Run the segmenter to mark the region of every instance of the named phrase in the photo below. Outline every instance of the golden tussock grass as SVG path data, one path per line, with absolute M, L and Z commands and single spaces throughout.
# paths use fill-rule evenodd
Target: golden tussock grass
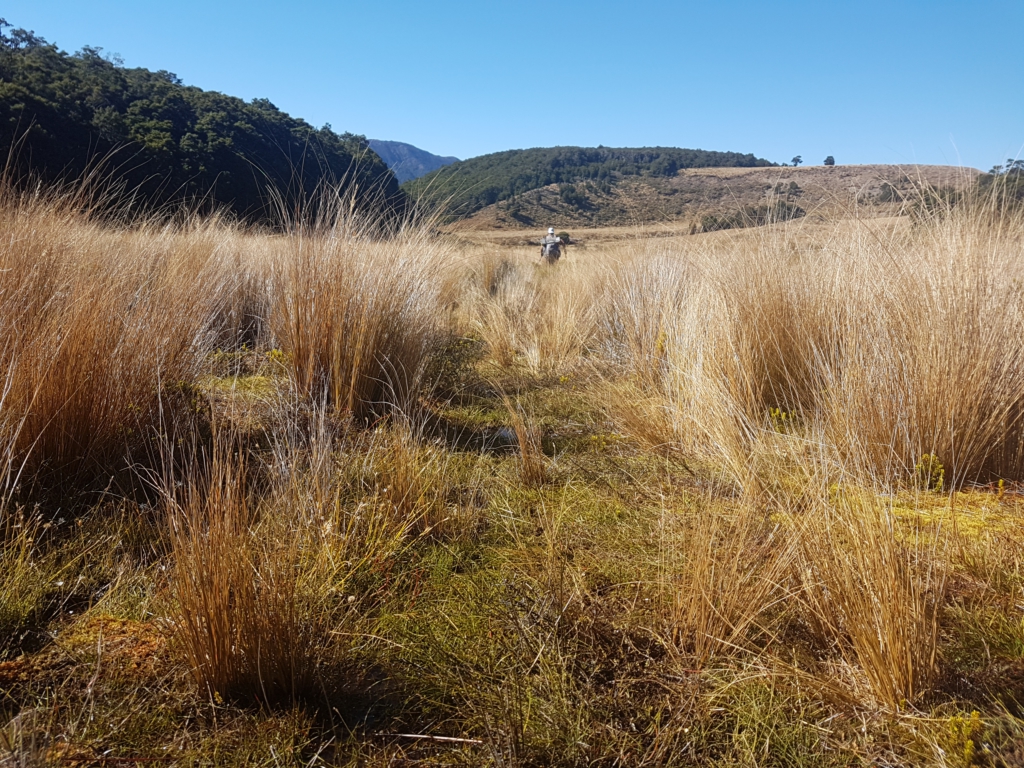
M 592 303 L 596 283 L 601 279 L 601 274 L 590 266 L 570 263 L 544 267 L 505 258 L 491 253 L 483 256 L 484 264 L 478 280 L 469 284 L 466 312 L 470 315 L 469 328 L 487 343 L 496 362 L 505 367 L 518 363 L 535 376 L 570 370 L 580 362 L 585 352 L 593 346 L 596 330 L 597 309 Z
M 534 417 L 526 411 L 522 405 L 513 402 L 507 395 L 502 395 L 502 402 L 508 412 L 519 455 L 520 481 L 527 487 L 541 486 L 548 478 L 548 461 L 543 451 L 541 430 Z
M 612 319 L 606 338 L 626 368 L 676 406 L 680 437 L 691 449 L 715 452 L 738 468 L 748 460 L 754 436 L 774 408 L 822 434 L 848 464 L 890 483 L 906 482 L 922 454 L 936 455 L 947 469 L 947 481 L 956 484 L 1019 475 L 1021 382 L 1019 352 L 1011 340 L 1020 337 L 1022 319 L 1017 254 L 1021 245 L 1020 229 L 992 224 L 986 216 L 958 210 L 910 229 L 865 223 L 859 228 L 805 232 L 782 228 L 738 237 L 734 247 L 727 240 L 686 242 L 671 254 L 624 254 L 618 267 L 621 276 L 600 300 Z
M 661 544 L 671 632 L 674 643 L 700 668 L 715 658 L 749 651 L 752 635 L 764 643 L 773 631 L 766 614 L 792 596 L 787 585 L 788 575 L 796 556 L 795 539 L 763 513 L 742 504 L 731 509 L 711 509 L 705 500 L 690 516 L 682 517 L 665 513 L 662 523 L 666 528 Z
M 191 470 L 185 487 L 163 483 L 163 502 L 170 526 L 174 570 L 172 589 L 176 609 L 173 619 L 177 646 L 202 691 L 225 700 L 285 705 L 329 696 L 322 672 L 337 662 L 335 633 L 344 635 L 353 615 L 373 598 L 353 592 L 352 577 L 366 567 L 381 568 L 401 550 L 407 533 L 427 524 L 417 501 L 385 490 L 381 496 L 353 501 L 351 481 L 360 459 L 346 451 L 323 408 L 313 417 L 318 426 L 304 436 L 287 435 L 272 453 L 276 474 L 251 487 L 248 449 L 236 434 L 216 435 L 211 455 Z M 398 463 L 391 454 L 385 459 L 392 467 Z
M 362 221 L 346 213 L 339 199 L 322 221 L 296 224 L 273 257 L 274 298 L 269 320 L 271 332 L 285 354 L 296 389 L 315 399 L 325 397 L 335 410 L 365 417 L 393 406 L 407 412 L 414 407 L 418 383 L 441 334 L 446 282 L 454 257 L 448 246 L 428 236 L 428 225 L 401 227 L 385 236 L 374 221 Z
M 19 481 L 30 482 L 37 473 L 49 473 L 48 485 L 106 482 L 148 451 L 158 430 L 171 430 L 213 332 L 232 283 L 220 254 L 223 238 L 214 223 L 180 227 L 144 224 L 129 230 L 113 230 L 82 218 L 69 201 L 55 197 L 16 197 L 5 191 L 0 211 L 6 236 L 0 248 L 0 369 L 5 379 L 1 419 Z
M 725 239 L 702 239 L 605 251 L 588 268 L 611 277 L 590 293 L 601 333 L 591 343 L 637 390 L 631 400 L 612 388 L 610 412 L 646 446 L 674 444 L 684 453 L 720 465 L 754 503 L 802 513 L 777 530 L 757 513 L 698 515 L 691 531 L 667 547 L 682 566 L 678 598 L 671 602 L 677 637 L 700 657 L 738 646 L 776 601 L 800 599 L 809 606 L 822 643 L 836 648 L 863 673 L 871 695 L 893 709 L 920 698 L 937 677 L 938 612 L 944 589 L 943 560 L 948 542 L 918 542 L 900 530 L 884 501 L 850 505 L 819 477 L 817 490 L 795 478 L 807 475 L 810 457 L 824 451 L 833 476 L 878 494 L 916 486 L 915 468 L 926 454 L 944 466 L 948 485 L 1020 476 L 1022 382 L 1018 356 L 1023 304 L 1019 288 L 1020 227 L 977 211 L 957 209 L 909 228 L 881 223 L 800 233 L 794 228 L 769 229 Z M 804 564 L 802 586 L 783 586 L 798 560 Z
M 93 221 L 56 199 L 6 198 L 0 214 L 11 235 L 0 246 L 1 481 L 0 624 L 13 637 L 60 638 L 80 612 L 125 605 L 173 634 L 163 672 L 127 689 L 103 671 L 114 645 L 37 684 L 67 711 L 92 714 L 50 724 L 68 748 L 94 743 L 128 758 L 173 742 L 197 761 L 255 737 L 280 706 L 296 713 L 294 755 L 344 764 L 425 760 L 501 765 L 848 764 L 861 758 L 880 763 L 970 765 L 983 752 L 1023 745 L 1012 684 L 1019 665 L 1021 421 L 1022 221 L 972 207 L 952 207 L 930 218 L 792 223 L 706 236 L 626 239 L 573 250 L 553 269 L 512 248 L 468 243 L 412 225 L 384 230 L 336 206 L 320 219 L 261 234 L 219 221 L 124 226 Z M 129 465 L 158 492 L 117 499 L 153 525 L 117 526 L 86 496 Z M 46 655 L 19 639 L 4 644 L 0 676 L 15 710 L 40 701 L 20 670 Z M 71 501 L 85 508 L 75 536 L 41 527 Z M 89 569 L 80 592 L 53 590 L 59 569 Z M 88 555 L 89 521 L 105 525 L 103 557 Z M 438 361 L 450 336 L 465 342 L 462 358 Z M 440 369 L 452 380 L 433 390 L 425 372 Z

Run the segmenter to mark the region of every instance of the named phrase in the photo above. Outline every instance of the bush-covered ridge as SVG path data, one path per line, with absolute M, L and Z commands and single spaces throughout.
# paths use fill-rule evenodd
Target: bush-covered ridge
M 351 184 L 360 206 L 395 210 L 404 208 L 407 199 L 390 170 L 361 136 L 333 131 L 329 125 L 318 129 L 277 109 L 268 99 L 245 100 L 185 85 L 171 72 L 124 67 L 119 59 L 104 57 L 99 48 L 86 47 L 71 56 L 33 33 L 11 27 L 0 18 L 0 150 L 12 156 L 16 173 L 49 181 L 75 179 L 97 167 L 147 208 L 200 201 L 208 208 L 229 209 L 246 219 L 266 219 L 273 211 L 270 201 L 277 194 L 289 203 L 314 197 L 319 184 Z
M 703 167 L 765 167 L 775 164 L 750 154 L 661 147 L 641 148 L 561 147 L 512 150 L 482 156 L 452 164 L 403 185 L 404 189 L 423 202 L 443 201 L 455 215 L 469 215 L 487 206 L 548 185 L 572 183 L 588 180 L 611 181 L 630 176 L 675 176 L 680 169 Z

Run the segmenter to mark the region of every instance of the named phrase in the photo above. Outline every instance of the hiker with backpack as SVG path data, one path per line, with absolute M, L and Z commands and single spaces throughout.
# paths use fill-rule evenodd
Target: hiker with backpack
M 562 239 L 556 236 L 554 227 L 549 227 L 547 234 L 541 241 L 541 258 L 543 262 L 549 265 L 555 264 L 561 256 L 561 247 L 563 243 Z

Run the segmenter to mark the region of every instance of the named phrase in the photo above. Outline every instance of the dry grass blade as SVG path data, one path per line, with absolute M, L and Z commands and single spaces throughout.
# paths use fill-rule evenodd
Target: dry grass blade
M 519 451 L 520 477 L 526 487 L 538 487 L 548 479 L 548 461 L 543 452 L 542 441 L 542 431 L 536 422 L 520 404 L 514 402 L 503 392 L 502 401 L 509 415 L 509 418 Z
M 794 542 L 787 532 L 747 505 L 741 505 L 728 513 L 702 505 L 685 519 L 677 520 L 663 512 L 662 551 L 673 639 L 679 648 L 693 657 L 697 666 L 705 666 L 713 656 L 730 655 L 750 647 L 750 633 L 765 629 L 766 612 L 788 597 L 784 584 L 796 554 Z
M 261 701 L 292 701 L 310 686 L 315 654 L 309 628 L 303 624 L 299 607 L 296 541 L 287 539 L 271 541 L 257 535 L 257 503 L 246 484 L 246 461 L 240 444 L 223 436 L 215 442 L 213 454 L 205 467 L 194 469 L 184 490 L 165 489 L 165 496 L 171 527 L 171 541 L 175 563 L 174 594 L 179 609 L 175 619 L 176 639 L 201 689 L 226 699 L 240 698 Z
M 387 239 L 380 238 L 368 222 L 360 222 L 342 208 L 332 221 L 315 227 L 297 226 L 276 256 L 274 282 L 276 293 L 270 325 L 287 358 L 296 389 L 316 402 L 325 397 L 335 410 L 363 418 L 393 406 L 407 413 L 414 410 L 416 390 L 430 353 L 438 342 L 442 311 L 443 268 L 450 257 L 448 247 L 417 229 L 404 230 Z
M 404 418 L 396 418 L 390 425 L 377 431 L 367 448 L 362 466 L 363 486 L 372 490 L 378 514 L 392 521 L 396 528 L 406 529 L 420 536 L 430 535 L 443 537 L 464 534 L 459 525 L 468 521 L 455 497 L 460 494 L 457 481 L 461 479 L 455 459 L 437 445 L 425 440 L 421 431 Z
M 895 711 L 916 700 L 929 689 L 938 674 L 938 614 L 944 598 L 945 577 L 933 547 L 918 540 L 913 531 L 904 530 L 890 508 L 871 498 L 861 499 L 844 494 L 832 504 L 821 504 L 800 521 L 802 542 L 801 572 L 806 602 L 813 614 L 811 621 L 827 644 L 838 648 L 848 661 L 863 671 L 873 697 Z
M 108 483 L 112 474 L 145 457 L 150 437 L 188 410 L 188 388 L 196 374 L 214 328 L 229 281 L 217 251 L 224 234 L 212 223 L 177 228 L 143 225 L 133 230 L 115 230 L 87 220 L 58 196 L 21 198 L 0 190 L 0 222 L 9 236 L 0 245 L 0 368 L 7 373 L 0 419 L 8 430 L 15 422 L 15 461 L 26 464 L 24 480 L 48 472 L 47 485 Z
M 601 271 L 593 266 L 560 265 L 557 271 L 540 270 L 528 263 L 504 261 L 498 267 L 484 269 L 484 284 L 472 286 L 470 309 L 474 331 L 487 343 L 493 359 L 507 369 L 520 360 L 533 375 L 546 375 L 557 371 L 570 370 L 581 362 L 595 338 L 597 310 Z

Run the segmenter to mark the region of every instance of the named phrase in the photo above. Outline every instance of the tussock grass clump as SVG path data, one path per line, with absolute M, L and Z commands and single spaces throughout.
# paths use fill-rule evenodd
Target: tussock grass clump
M 847 663 L 862 670 L 873 697 L 894 711 L 922 698 L 938 677 L 939 612 L 944 601 L 945 577 L 935 546 L 902 535 L 892 510 L 873 500 L 858 500 L 843 494 L 834 504 L 817 507 L 801 521 L 801 572 L 804 583 L 803 596 L 813 615 L 811 620 L 826 645 L 837 648 Z
M 866 455 L 877 474 L 896 463 L 908 475 L 925 453 L 934 457 L 946 467 L 946 480 L 953 485 L 1022 475 L 1021 403 L 1024 390 L 1019 372 L 1021 349 L 1010 340 L 1021 338 L 1024 301 L 1019 289 L 1020 228 L 1007 230 L 968 210 L 930 223 L 914 233 L 913 240 L 886 243 L 890 258 L 873 258 L 870 263 L 875 277 L 866 287 L 869 299 L 847 300 L 843 365 L 827 370 L 820 387 L 828 394 L 823 406 L 831 440 L 853 456 Z
M 542 433 L 539 425 L 536 420 L 521 404 L 513 402 L 507 395 L 502 395 L 502 401 L 508 413 L 519 456 L 519 476 L 525 487 L 538 487 L 548 479 L 548 461 L 543 452 Z
M 668 334 L 688 305 L 688 299 L 699 279 L 697 268 L 687 256 L 639 245 L 623 252 L 620 260 L 612 267 L 602 295 L 598 299 L 600 309 L 598 321 L 605 356 L 631 374 L 642 388 L 659 390 L 665 373 Z
M 494 361 L 506 368 L 520 361 L 535 376 L 570 370 L 582 361 L 595 339 L 596 299 L 601 273 L 595 266 L 573 263 L 559 264 L 557 268 L 545 269 L 524 261 L 501 261 L 497 267 L 483 267 L 481 281 L 471 286 L 469 311 L 473 332 L 486 342 Z
M 269 324 L 286 357 L 296 389 L 316 402 L 325 397 L 335 411 L 364 418 L 393 406 L 407 413 L 414 410 L 416 391 L 429 358 L 440 340 L 445 279 L 452 252 L 442 241 L 429 238 L 423 228 L 404 228 L 383 239 L 370 222 L 358 221 L 353 214 L 338 211 L 334 217 L 310 225 L 300 224 L 282 240 L 274 258 L 274 301 Z
M 617 279 L 609 284 L 603 330 L 610 357 L 662 395 L 676 409 L 676 432 L 687 449 L 727 461 L 739 480 L 771 411 L 785 412 L 835 446 L 843 460 L 894 486 L 908 486 L 922 454 L 932 455 L 946 467 L 946 481 L 953 484 L 1022 474 L 1021 402 L 1024 395 L 1018 340 L 1024 330 L 1024 299 L 1019 290 L 1021 226 L 1007 227 L 980 212 L 959 209 L 913 228 L 866 223 L 840 226 L 803 238 L 790 231 L 769 229 L 733 248 L 728 240 L 698 242 L 662 256 L 631 255 L 619 266 Z
M 727 511 L 703 504 L 681 520 L 663 519 L 662 559 L 664 563 L 670 626 L 674 643 L 701 667 L 717 656 L 729 656 L 751 649 L 752 636 L 759 633 L 761 642 L 773 633 L 766 613 L 789 597 L 786 585 L 788 573 L 796 557 L 796 543 L 786 530 L 746 504 Z
M 248 488 L 243 447 L 221 437 L 207 466 L 192 473 L 189 484 L 183 490 L 165 489 L 175 564 L 174 595 L 179 608 L 175 620 L 176 640 L 202 690 L 225 699 L 241 698 L 266 702 L 289 701 L 310 689 L 316 660 L 316 627 L 305 622 L 299 603 L 298 543 L 293 535 L 272 542 L 257 534 L 259 502 Z
M 352 468 L 359 471 L 352 483 L 362 492 L 368 492 L 380 515 L 385 516 L 415 535 L 454 539 L 464 538 L 477 527 L 479 513 L 474 509 L 478 486 L 478 460 L 472 456 L 453 456 L 438 444 L 427 439 L 422 428 L 403 418 L 395 418 L 392 423 L 374 433 L 363 450 L 361 464 Z
M 236 436 L 219 434 L 207 464 L 194 468 L 184 489 L 164 488 L 164 499 L 170 521 L 174 560 L 175 634 L 180 648 L 202 690 L 231 700 L 289 703 L 335 694 L 345 687 L 343 654 L 350 624 L 379 599 L 371 572 L 388 572 L 390 561 L 407 546 L 410 534 L 444 533 L 462 519 L 445 505 L 451 485 L 441 458 L 417 441 L 407 427 L 381 431 L 367 439 L 334 419 L 331 407 L 321 404 L 308 415 L 305 429 L 289 428 L 277 436 L 269 466 L 258 472 L 249 450 Z
M 142 459 L 157 429 L 169 429 L 188 401 L 187 389 L 195 375 L 229 281 L 220 261 L 217 227 L 201 225 L 183 228 L 144 225 L 128 230 L 114 230 L 89 221 L 59 196 L 19 197 L 7 192 L 0 193 L 0 223 L 7 235 L 0 246 L 0 365 L 4 388 L 0 418 L 0 432 L 12 443 L 12 459 L 22 482 L 47 472 L 46 485 L 108 483 L 112 474 L 125 469 L 129 458 Z

